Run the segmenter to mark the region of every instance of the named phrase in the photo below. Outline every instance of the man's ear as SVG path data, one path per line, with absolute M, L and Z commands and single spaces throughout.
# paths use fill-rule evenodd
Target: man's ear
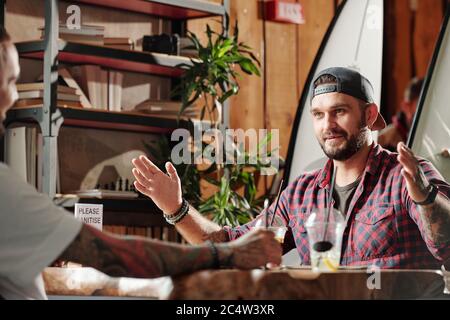
M 376 104 L 374 103 L 370 103 L 372 104 L 368 104 L 365 109 L 365 113 L 366 123 L 369 129 L 373 129 L 372 128 L 378 116 L 378 108 Z

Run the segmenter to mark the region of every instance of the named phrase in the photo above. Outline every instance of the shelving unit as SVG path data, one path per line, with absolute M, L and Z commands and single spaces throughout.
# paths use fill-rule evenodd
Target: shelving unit
M 74 125 L 84 127 L 158 133 L 169 133 L 179 127 L 193 129 L 193 122 L 183 121 L 179 123 L 174 119 L 165 119 L 130 113 L 116 113 L 104 111 L 57 107 L 57 92 L 58 66 L 59 62 L 74 64 L 93 64 L 108 68 L 131 72 L 142 73 L 174 78 L 179 77 L 183 71 L 176 66 L 181 63 L 191 63 L 189 58 L 153 53 L 123 50 L 59 40 L 59 21 L 58 0 L 45 0 L 45 19 L 44 40 L 17 43 L 17 48 L 21 57 L 43 59 L 44 89 L 43 106 L 39 107 L 12 110 L 8 113 L 7 124 L 17 121 L 35 121 L 39 124 L 43 137 L 43 191 L 52 197 L 56 194 L 57 142 L 58 133 L 61 125 Z M 215 16 L 222 17 L 229 12 L 229 0 L 223 0 L 222 4 L 196 0 L 78 0 L 72 2 L 77 3 L 111 8 L 115 10 L 122 10 L 162 17 L 174 20 L 173 30 L 186 30 L 182 25 L 188 19 Z M 0 22 L 4 23 L 5 1 L 0 0 Z
M 99 46 L 90 45 L 59 40 L 58 43 L 58 52 L 59 50 L 58 61 L 73 64 L 93 64 L 112 69 L 140 73 L 144 73 L 172 77 L 177 77 L 181 76 L 183 71 L 176 66 L 182 63 L 192 65 L 191 59 L 184 57 L 164 54 L 135 51 L 123 50 Z M 43 59 L 45 50 L 45 41 L 31 41 L 29 42 L 16 43 L 17 49 L 21 57 Z
M 113 8 L 135 12 L 178 20 L 181 20 L 214 16 L 223 16 L 227 12 L 229 7 L 226 0 L 223 5 L 206 1 L 196 0 L 143 0 L 75 0 L 76 2 L 100 6 Z
M 62 119 L 64 125 L 68 125 L 80 127 L 103 129 L 108 129 L 129 131 L 168 134 L 177 128 L 184 128 L 191 131 L 198 125 L 207 125 L 208 122 L 204 121 L 200 123 L 200 121 L 193 122 L 183 118 L 179 122 L 175 119 L 156 117 L 134 112 L 113 112 L 101 110 L 88 110 L 76 108 L 62 107 L 58 107 L 54 114 L 54 118 Z M 7 118 L 5 122 L 6 126 L 18 119 L 22 121 L 34 121 L 38 122 L 43 116 L 43 107 L 37 107 L 23 108 L 10 110 Z

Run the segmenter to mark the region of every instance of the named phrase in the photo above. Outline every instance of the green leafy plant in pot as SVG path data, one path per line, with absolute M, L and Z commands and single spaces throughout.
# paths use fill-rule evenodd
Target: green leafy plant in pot
M 252 49 L 238 40 L 239 34 L 238 23 L 235 24 L 233 35 L 229 37 L 229 16 L 225 15 L 225 23 L 220 34 L 214 32 L 208 24 L 206 28 L 206 45 L 203 45 L 197 36 L 191 32 L 187 32 L 187 36 L 193 45 L 186 47 L 186 49 L 193 50 L 197 53 L 198 58 L 191 58 L 191 64 L 183 63 L 177 66 L 185 70 L 180 83 L 173 91 L 173 95 L 181 97 L 182 105 L 180 111 L 180 116 L 187 109 L 199 101 L 202 101 L 200 116 L 203 120 L 206 112 L 210 115 L 210 119 L 216 124 L 221 122 L 222 106 L 224 102 L 232 96 L 238 94 L 239 90 L 239 85 L 237 81 L 239 75 L 237 68 L 250 75 L 255 75 L 260 76 L 259 68 L 260 64 L 258 60 L 250 50 Z M 215 116 L 215 110 L 218 114 L 218 117 Z
M 246 74 L 260 76 L 259 62 L 248 46 L 238 40 L 239 32 L 237 21 L 232 36 L 229 36 L 229 18 L 227 14 L 221 33 L 214 32 L 208 24 L 206 28 L 206 45 L 203 45 L 197 36 L 189 31 L 187 35 L 193 44 L 185 49 L 194 50 L 197 54 L 198 58 L 191 58 L 191 64 L 182 64 L 177 66 L 185 70 L 179 84 L 174 90 L 172 94 L 181 98 L 182 103 L 179 115 L 197 103 L 201 103 L 200 119 L 204 119 L 206 112 L 216 129 L 222 121 L 222 106 L 225 101 L 239 92 L 239 69 Z M 244 164 L 231 163 L 219 164 L 212 161 L 206 169 L 201 170 L 194 164 L 184 164 L 176 166 L 183 188 L 183 196 L 202 213 L 221 225 L 235 226 L 246 223 L 254 217 L 261 209 L 264 197 L 257 198 L 257 181 L 262 168 L 270 166 L 259 155 L 259 150 L 267 145 L 271 138 L 269 134 L 258 144 L 258 155 L 250 155 L 240 146 L 235 145 L 234 152 L 245 159 Z M 158 164 L 162 169 L 166 160 L 170 161 L 170 147 L 166 141 L 160 144 L 160 151 L 150 150 L 153 155 L 161 160 Z M 217 192 L 207 199 L 202 199 L 200 184 L 202 178 L 217 188 Z M 193 159 L 196 155 L 195 151 L 190 151 Z M 203 149 L 208 143 L 202 142 Z M 270 151 L 265 156 L 271 157 Z

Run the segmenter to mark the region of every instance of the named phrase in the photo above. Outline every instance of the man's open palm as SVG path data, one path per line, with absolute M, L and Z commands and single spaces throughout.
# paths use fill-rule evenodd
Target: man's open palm
M 166 163 L 167 174 L 163 172 L 145 156 L 140 156 L 139 158 L 131 160 L 135 167 L 132 172 L 136 179 L 134 183 L 137 190 L 151 198 L 162 211 L 167 214 L 173 214 L 181 207 L 182 201 L 181 183 L 173 164 L 169 162 Z

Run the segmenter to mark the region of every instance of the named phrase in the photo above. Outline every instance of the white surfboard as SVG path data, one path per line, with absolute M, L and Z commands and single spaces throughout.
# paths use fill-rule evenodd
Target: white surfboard
M 424 83 L 424 87 L 420 96 L 417 110 L 408 141 L 408 146 L 412 148 L 415 154 L 423 157 L 431 161 L 444 177 L 446 181 L 450 181 L 450 158 L 442 154 L 443 149 L 450 149 L 450 87 L 448 78 L 450 74 L 450 26 L 449 22 L 450 10 L 449 4 L 447 11 L 432 60 Z
M 310 96 L 309 88 L 314 76 L 322 70 L 329 67 L 349 67 L 354 68 L 370 80 L 374 89 L 374 99 L 379 105 L 381 97 L 382 69 L 383 43 L 383 0 L 347 0 L 342 3 L 325 36 L 305 85 L 297 111 L 287 157 L 284 177 L 285 183 L 291 182 L 302 173 L 323 167 L 326 160 L 325 156 L 314 134 L 310 112 Z

